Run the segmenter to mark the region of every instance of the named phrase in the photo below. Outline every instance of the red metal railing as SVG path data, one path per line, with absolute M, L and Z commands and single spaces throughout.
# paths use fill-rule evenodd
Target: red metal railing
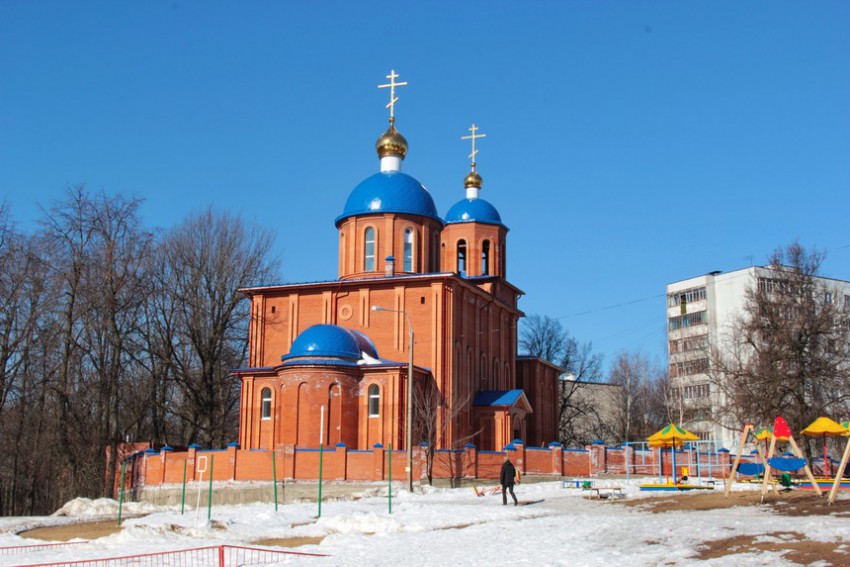
M 324 557 L 324 554 L 309 553 L 226 545 L 180 550 L 106 558 L 19 565 L 19 567 L 149 567 L 228 567 L 271 564 L 284 560 L 284 556 L 296 555 L 301 556 Z

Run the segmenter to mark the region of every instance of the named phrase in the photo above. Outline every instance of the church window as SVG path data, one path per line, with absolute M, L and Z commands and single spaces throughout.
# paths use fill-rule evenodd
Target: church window
M 465 277 L 466 275 L 466 264 L 467 246 L 465 240 L 460 240 L 457 245 L 457 271 L 460 276 Z
M 404 238 L 403 271 L 408 272 L 413 272 L 413 260 L 414 234 L 412 228 L 407 228 L 404 233 Z
M 380 414 L 379 410 L 380 406 L 380 394 L 378 385 L 373 384 L 369 386 L 368 393 L 368 413 L 369 417 L 378 417 Z
M 272 393 L 270 388 L 264 388 L 261 392 L 261 418 L 265 420 L 271 418 Z
M 364 258 L 364 271 L 375 271 L 375 229 L 369 226 L 365 231 Z
M 489 275 L 490 271 L 489 266 L 490 246 L 490 242 L 488 240 L 484 240 L 482 244 L 481 271 L 481 275 Z

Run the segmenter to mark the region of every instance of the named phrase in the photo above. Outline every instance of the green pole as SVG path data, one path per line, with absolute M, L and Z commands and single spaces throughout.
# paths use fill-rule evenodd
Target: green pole
M 278 512 L 278 495 L 277 488 L 276 465 L 276 455 L 275 451 L 272 451 L 272 463 L 273 475 L 274 491 L 274 495 L 275 511 Z
M 124 491 L 126 468 L 126 460 L 122 462 L 121 484 L 120 491 L 119 503 L 118 520 L 118 526 L 122 525 L 121 524 L 122 516 L 122 511 L 124 496 Z
M 185 461 L 184 459 L 183 476 L 182 492 L 181 499 L 181 515 L 185 514 L 184 513 L 185 505 L 186 482 L 187 476 L 187 458 Z
M 213 481 L 214 459 L 214 455 L 210 455 L 210 467 L 209 486 L 208 509 L 208 521 L 212 520 L 211 519 L 212 493 L 213 495 L 212 488 Z
M 389 459 L 388 468 L 389 472 L 388 476 L 389 480 L 388 481 L 389 487 L 388 492 L 389 510 L 389 514 L 392 514 L 392 442 L 389 445 Z
M 320 455 L 319 464 L 319 472 L 318 495 L 318 518 L 321 518 L 322 492 L 322 485 L 323 453 L 323 443 L 320 443 L 319 450 Z

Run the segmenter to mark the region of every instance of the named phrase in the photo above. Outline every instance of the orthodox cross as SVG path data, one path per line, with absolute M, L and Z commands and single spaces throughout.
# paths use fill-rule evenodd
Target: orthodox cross
M 378 85 L 378 88 L 390 88 L 390 101 L 385 107 L 390 109 L 390 122 L 394 124 L 394 105 L 399 100 L 395 95 L 395 87 L 408 86 L 408 82 L 398 82 L 394 81 L 400 76 L 391 69 L 391 73 L 385 77 L 391 81 L 386 84 Z
M 473 123 L 470 129 L 471 134 L 468 136 L 464 136 L 460 138 L 463 140 L 471 140 L 472 152 L 469 156 L 471 160 L 472 171 L 475 171 L 476 164 L 475 157 L 478 152 L 476 149 L 476 140 L 481 138 L 486 137 L 486 134 L 477 134 L 478 127 Z

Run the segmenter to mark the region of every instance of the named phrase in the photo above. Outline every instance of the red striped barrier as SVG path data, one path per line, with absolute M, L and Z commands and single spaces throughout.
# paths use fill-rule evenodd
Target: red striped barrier
M 193 566 L 226 567 L 248 565 L 261 565 L 279 562 L 286 556 L 296 555 L 300 556 L 327 557 L 323 554 L 277 550 L 228 545 L 221 545 L 152 553 L 105 558 L 67 561 L 21 565 L 19 567 L 122 567 L 131 566 L 135 567 L 174 567 Z

